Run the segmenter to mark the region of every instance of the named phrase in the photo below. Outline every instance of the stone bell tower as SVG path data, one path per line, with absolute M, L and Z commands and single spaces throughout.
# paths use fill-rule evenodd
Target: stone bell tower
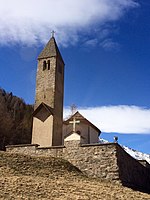
M 54 36 L 52 36 L 48 43 L 40 54 L 38 58 L 38 62 L 36 82 L 36 93 L 34 109 L 33 118 L 32 140 L 32 144 L 38 144 L 43 147 L 53 146 L 57 146 L 62 144 L 62 137 L 63 115 L 63 105 L 64 83 L 64 62 L 61 55 L 56 43 Z

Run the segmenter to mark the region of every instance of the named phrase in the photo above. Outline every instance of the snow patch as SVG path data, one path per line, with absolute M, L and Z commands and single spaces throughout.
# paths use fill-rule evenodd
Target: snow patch
M 130 148 L 126 146 L 122 145 L 123 149 L 131 156 L 137 160 L 146 160 L 150 165 L 150 154 L 143 153 Z M 99 141 L 102 145 L 103 144 L 109 143 L 110 142 L 104 139 L 100 138 Z

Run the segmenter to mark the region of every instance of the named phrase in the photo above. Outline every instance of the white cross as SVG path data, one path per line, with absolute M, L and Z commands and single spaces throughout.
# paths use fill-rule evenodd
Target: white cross
M 79 124 L 80 122 L 80 121 L 75 119 L 75 117 L 73 117 L 73 121 L 68 122 L 71 124 L 73 124 L 73 131 L 75 134 L 75 130 L 76 124 Z

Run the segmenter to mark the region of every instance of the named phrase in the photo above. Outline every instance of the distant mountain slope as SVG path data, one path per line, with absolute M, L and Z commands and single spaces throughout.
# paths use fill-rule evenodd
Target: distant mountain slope
M 0 199 L 4 200 L 13 199 L 34 199 L 39 200 L 43 199 L 58 200 L 77 200 L 81 199 L 86 200 L 118 200 L 128 200 L 132 199 L 137 200 L 150 200 L 150 195 L 145 193 L 144 193 L 127 188 L 120 185 L 108 182 L 103 182 L 98 179 L 94 179 L 88 178 L 84 175 L 76 168 L 68 162 L 64 160 L 50 157 L 34 157 L 16 154 L 10 154 L 6 152 L 0 152 Z
M 33 111 L 33 106 L 25 104 L 25 102 L 20 98 L 15 96 L 11 93 L 6 92 L 4 89 L 0 88 L 0 149 L 5 149 L 5 146 L 9 144 L 29 143 L 30 143 L 31 137 L 32 113 Z
M 150 154 L 143 153 L 130 148 L 126 146 L 122 145 L 122 146 L 126 152 L 132 156 L 134 158 L 138 160 L 146 160 L 150 165 Z M 110 142 L 106 140 L 101 138 L 100 141 L 100 143 L 108 143 Z
M 127 153 L 131 155 L 133 157 L 138 160 L 146 160 L 150 165 L 150 155 L 148 154 L 137 151 L 125 146 L 123 146 L 123 147 Z

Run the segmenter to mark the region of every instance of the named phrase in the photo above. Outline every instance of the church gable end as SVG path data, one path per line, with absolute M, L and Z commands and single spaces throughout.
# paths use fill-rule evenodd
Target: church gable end
M 64 138 L 69 137 L 67 136 L 73 133 L 76 133 L 80 135 L 80 143 L 83 144 L 98 143 L 99 141 L 99 136 L 101 132 L 98 128 L 85 118 L 78 112 L 75 113 L 75 114 L 65 121 L 64 120 L 63 131 Z

